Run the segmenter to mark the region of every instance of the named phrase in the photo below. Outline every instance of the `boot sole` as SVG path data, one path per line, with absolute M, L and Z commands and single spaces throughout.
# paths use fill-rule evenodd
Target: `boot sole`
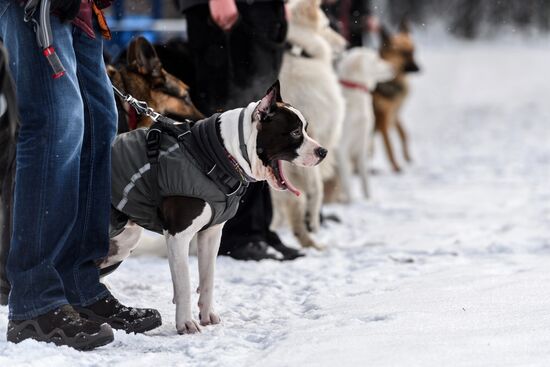
M 82 317 L 98 323 L 106 323 L 110 325 L 113 329 L 122 330 L 128 333 L 143 333 L 154 329 L 162 325 L 162 319 L 159 313 L 155 315 L 141 319 L 137 322 L 130 324 L 119 318 L 111 318 L 111 319 L 100 316 L 87 309 L 76 307 L 74 308 Z
M 15 326 L 8 328 L 7 337 L 8 342 L 17 343 L 27 339 L 31 339 L 43 342 L 52 343 L 59 346 L 65 345 L 81 351 L 91 350 L 109 344 L 115 339 L 111 328 L 108 324 L 102 324 L 99 331 L 95 334 L 79 333 L 72 337 L 67 336 L 62 329 L 57 328 L 47 334 L 43 333 L 38 323 L 34 320 L 29 320 Z

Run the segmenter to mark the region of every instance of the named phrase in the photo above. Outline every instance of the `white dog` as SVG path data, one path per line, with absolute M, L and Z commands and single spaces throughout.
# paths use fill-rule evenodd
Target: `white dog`
M 336 73 L 333 67 L 333 57 L 336 52 L 341 52 L 346 44 L 345 40 L 328 26 L 328 20 L 320 8 L 320 0 L 292 0 L 289 6 L 290 14 L 287 51 L 284 56 L 280 77 L 281 85 L 281 93 L 284 99 L 301 111 L 307 121 L 311 121 L 308 133 L 330 151 L 338 143 L 341 133 L 345 104 Z M 305 196 L 297 197 L 282 195 L 272 190 L 274 213 L 273 227 L 280 225 L 282 220 L 286 219 L 300 243 L 304 247 L 320 247 L 308 232 L 318 230 L 321 206 L 323 199 L 323 181 L 333 175 L 334 156 L 329 154 L 325 162 L 317 168 L 305 170 L 299 167 L 293 167 L 285 164 L 285 171 L 293 183 L 300 189 L 305 192 Z
M 347 203 L 351 201 L 351 182 L 353 171 L 357 170 L 360 176 L 364 197 L 369 197 L 368 170 L 368 161 L 373 141 L 375 117 L 374 116 L 372 95 L 377 83 L 391 80 L 395 76 L 392 66 L 387 62 L 381 59 L 378 53 L 374 50 L 360 47 L 347 50 L 342 56 L 337 69 L 346 103 L 346 116 L 344 120 L 342 137 L 335 150 L 337 162 L 336 169 L 340 185 L 336 187 L 336 196 L 339 201 Z

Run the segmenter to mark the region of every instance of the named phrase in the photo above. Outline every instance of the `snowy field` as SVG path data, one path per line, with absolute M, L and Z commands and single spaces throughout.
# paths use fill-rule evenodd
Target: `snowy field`
M 216 277 L 216 300 L 223 324 L 203 329 L 201 335 L 179 336 L 175 330 L 171 283 L 166 259 L 148 256 L 129 259 L 107 280 L 114 294 L 127 304 L 159 308 L 163 316 L 164 326 L 145 335 L 127 335 L 117 331 L 115 343 L 92 352 L 79 352 L 29 341 L 16 345 L 5 343 L 7 309 L 0 306 L 0 366 L 301 366 L 549 366 L 550 355 L 550 43 L 514 42 L 444 43 L 426 39 L 419 45 L 418 59 L 424 72 L 412 80 L 413 92 L 403 116 L 411 135 L 414 164 L 398 176 L 390 174 L 380 148 L 374 160 L 379 174 L 373 178 L 371 201 L 359 201 L 348 207 L 332 205 L 325 211 L 338 214 L 344 223 L 329 223 L 317 237 L 329 248 L 325 252 L 309 251 L 306 257 L 293 262 L 240 262 L 220 257 Z M 286 233 L 283 238 L 290 243 L 297 243 Z M 193 270 L 193 284 L 197 284 L 197 273 Z

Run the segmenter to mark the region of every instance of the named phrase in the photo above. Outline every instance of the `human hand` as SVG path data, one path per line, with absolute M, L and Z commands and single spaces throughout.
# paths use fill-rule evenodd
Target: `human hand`
M 370 15 L 372 16 L 368 16 L 366 20 L 366 28 L 368 32 L 378 32 L 380 28 L 380 23 L 377 17 Z
M 221 29 L 225 31 L 229 31 L 233 27 L 237 20 L 239 15 L 235 0 L 209 0 L 209 7 L 211 16 L 213 20 Z

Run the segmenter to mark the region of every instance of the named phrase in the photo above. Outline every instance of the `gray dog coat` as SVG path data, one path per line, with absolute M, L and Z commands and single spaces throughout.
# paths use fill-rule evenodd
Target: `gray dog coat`
M 112 147 L 112 208 L 110 233 L 111 239 L 122 231 L 128 219 L 149 230 L 159 233 L 163 232 L 163 222 L 159 212 L 159 203 L 156 197 L 182 196 L 201 199 L 208 203 L 212 210 L 212 219 L 205 228 L 225 222 L 236 214 L 241 197 L 245 194 L 248 183 L 255 180 L 245 173 L 225 149 L 219 128 L 219 113 L 192 124 L 171 125 L 171 134 L 162 131 L 156 178 L 149 159 L 146 141 L 148 129 L 138 129 L 117 136 Z M 239 138 L 242 138 L 243 108 L 239 118 Z

